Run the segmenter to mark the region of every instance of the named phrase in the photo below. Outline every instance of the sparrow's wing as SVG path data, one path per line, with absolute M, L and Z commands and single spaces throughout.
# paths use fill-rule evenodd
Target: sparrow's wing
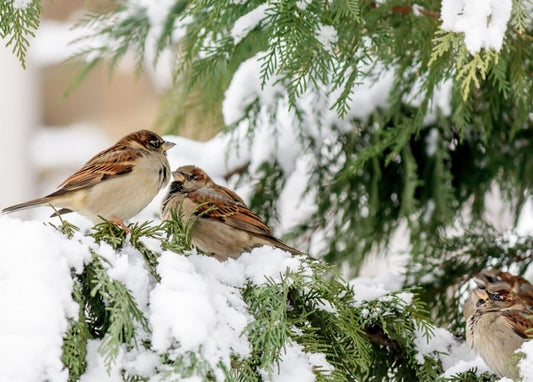
M 104 180 L 116 177 L 131 172 L 136 162 L 143 154 L 141 150 L 121 149 L 113 147 L 96 155 L 80 169 L 69 177 L 58 186 L 59 190 L 50 195 L 57 195 L 87 187 L 97 184 Z
M 518 335 L 523 338 L 528 338 L 528 330 L 533 328 L 533 320 L 530 318 L 532 313 L 526 310 L 510 309 L 502 312 L 505 319 L 505 323 Z
M 204 187 L 189 193 L 188 197 L 195 205 L 199 206 L 198 211 L 202 218 L 218 219 L 233 227 L 238 228 L 253 233 L 270 236 L 272 235 L 271 229 L 256 215 L 249 209 L 241 198 L 234 192 L 224 187 L 218 186 L 212 187 Z

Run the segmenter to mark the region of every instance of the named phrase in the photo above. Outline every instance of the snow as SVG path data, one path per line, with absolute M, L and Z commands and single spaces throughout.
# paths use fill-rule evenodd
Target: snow
M 234 44 L 236 45 L 242 41 L 248 34 L 252 30 L 259 25 L 266 15 L 266 11 L 270 5 L 266 3 L 258 6 L 258 7 L 241 17 L 235 22 L 230 34 L 234 40 Z
M 313 361 L 318 361 L 317 363 L 321 366 L 325 365 L 327 370 L 331 368 L 324 357 L 320 358 L 312 358 L 314 354 L 310 354 L 303 352 L 302 346 L 291 341 L 289 344 L 284 350 L 279 365 L 279 371 L 269 379 L 267 373 L 263 374 L 264 380 L 270 380 L 273 382 L 291 382 L 295 381 L 302 382 L 314 382 L 316 378 L 312 368 L 316 366 Z
M 258 97 L 261 105 L 266 108 L 273 107 L 276 99 L 276 94 L 285 92 L 281 84 L 276 84 L 276 78 L 272 78 L 262 87 L 260 75 L 261 69 L 261 63 L 260 59 L 265 52 L 260 52 L 255 56 L 243 62 L 235 74 L 226 92 L 222 107 L 225 124 L 229 126 L 242 118 L 245 114 L 245 107 Z
M 417 360 L 422 365 L 424 356 L 433 356 L 437 355 L 441 361 L 446 376 L 451 376 L 450 372 L 454 374 L 468 369 L 474 367 L 474 360 L 476 365 L 480 365 L 483 361 L 478 360 L 474 352 L 463 342 L 454 337 L 450 332 L 443 328 L 436 328 L 434 332 L 434 336 L 428 340 L 419 330 L 417 333 L 417 337 L 414 341 L 416 347 L 418 351 Z M 487 370 L 487 366 L 483 366 L 483 371 Z
M 442 22 L 442 29 L 448 31 L 464 33 L 464 41 L 467 49 L 471 54 L 475 54 L 483 48 L 489 49 L 500 50 L 511 14 L 512 4 L 512 0 L 442 0 L 441 16 Z
M 32 2 L 32 0 L 12 0 L 13 7 L 16 9 L 25 10 Z
M 115 365 L 108 371 L 98 351 L 101 341 L 89 341 L 87 360 L 88 368 L 81 381 L 86 382 L 122 380 L 120 370 L 158 380 L 162 378 L 159 356 L 168 351 L 175 357 L 186 356 L 189 351 L 200 354 L 214 370 L 217 379 L 223 379 L 223 373 L 218 364 L 229 366 L 233 355 L 245 357 L 250 351 L 250 345 L 242 332 L 253 319 L 240 295 L 240 290 L 248 281 L 260 286 L 270 281 L 278 282 L 286 271 L 309 271 L 299 259 L 281 250 L 267 247 L 257 248 L 235 260 L 229 260 L 222 263 L 193 251 L 180 255 L 161 249 L 158 240 L 142 239 L 148 248 L 162 253 L 157 268 L 162 280 L 157 284 L 150 275 L 140 253 L 129 244 L 117 252 L 106 243 L 98 244 L 81 233 L 76 233 L 73 240 L 67 240 L 52 227 L 37 221 L 21 221 L 10 216 L 0 216 L 0 303 L 8 313 L 0 318 L 0 340 L 4 346 L 0 353 L 0 380 L 25 381 L 48 379 L 52 381 L 67 381 L 60 359 L 62 339 L 70 317 L 75 317 L 78 308 L 70 296 L 72 287 L 71 268 L 78 274 L 90 259 L 89 248 L 107 260 L 103 263 L 110 278 L 125 283 L 149 321 L 150 333 L 141 333 L 152 343 L 152 349 L 135 348 L 128 351 L 121 349 Z M 168 140 L 178 143 L 178 150 L 168 151 L 172 168 L 195 162 L 203 167 L 219 182 L 225 184 L 223 177 L 228 165 L 236 166 L 254 156 L 245 150 L 242 157 L 230 156 L 226 161 L 223 148 L 228 144 L 227 137 L 218 136 L 207 142 L 195 142 L 181 137 L 165 136 Z M 349 282 L 355 293 L 354 306 L 360 306 L 366 301 L 379 300 L 384 302 L 392 300 L 391 293 L 401 289 L 403 278 L 401 271 L 406 256 L 384 258 L 377 257 L 367 263 L 367 276 L 355 278 Z M 415 342 L 421 362 L 424 355 L 437 357 L 442 361 L 446 377 L 476 367 L 479 374 L 487 370 L 482 360 L 444 328 L 435 328 L 435 334 L 429 341 L 420 334 Z M 278 368 L 274 368 L 273 381 L 314 381 L 313 369 L 332 370 L 322 353 L 305 353 L 301 346 L 291 341 L 285 347 Z M 303 190 L 307 180 L 308 158 L 301 156 L 295 170 L 293 190 Z M 154 201 L 136 219 L 157 218 L 158 201 Z M 53 146 L 53 142 L 63 142 L 62 147 L 71 147 L 68 142 L 76 137 L 65 131 L 45 145 Z M 283 195 L 285 206 L 302 203 L 299 191 Z M 411 303 L 412 293 L 400 292 L 393 295 L 405 304 Z M 531 363 L 529 359 L 520 364 L 524 373 L 530 373 Z M 90 227 L 88 221 L 78 217 L 83 233 Z M 298 212 L 292 209 L 287 214 L 294 220 L 298 220 Z M 302 215 L 309 213 L 311 206 L 303 206 Z M 43 207 L 43 220 L 50 212 Z M 524 345 L 524 350 L 530 355 L 533 351 Z M 321 308 L 331 311 L 331 307 L 325 304 Z M 57 218 L 47 219 L 57 225 Z M 206 159 L 205 151 L 214 154 Z M 69 220 L 76 218 L 76 214 L 71 214 Z M 375 314 L 366 308 L 368 315 Z
M 318 41 L 323 45 L 324 49 L 332 53 L 335 45 L 337 41 L 337 33 L 334 27 L 327 25 L 320 24 L 317 37 Z
M 297 7 L 302 10 L 305 10 L 312 1 L 310 0 L 298 0 L 296 4 Z
M 108 370 L 98 350 L 101 344 L 101 340 L 89 340 L 87 346 L 87 354 L 86 358 L 87 362 L 87 371 L 80 377 L 80 382 L 93 382 L 97 381 L 108 382 L 121 382 L 122 380 L 120 366 L 124 355 L 124 351 L 121 347 L 116 363 L 112 365 L 110 369 Z
M 472 360 L 465 360 L 459 359 L 457 363 L 448 369 L 443 373 L 442 377 L 446 378 L 450 378 L 455 375 L 470 370 L 476 369 L 476 375 L 482 374 L 486 372 L 491 372 L 487 365 L 486 365 L 481 357 L 478 356 Z
M 68 326 L 68 319 L 76 316 L 78 309 L 71 296 L 72 283 L 71 268 L 80 271 L 89 254 L 86 248 L 76 240 L 66 240 L 52 228 L 40 222 L 24 222 L 5 216 L 0 216 L 0 304 L 3 312 L 0 316 L 0 380 L 13 382 L 45 380 L 56 381 L 66 380 L 66 374 L 60 359 L 62 351 L 62 338 Z
M 247 311 L 247 307 L 240 295 L 240 289 L 249 281 L 260 286 L 269 280 L 278 281 L 287 270 L 297 270 L 301 265 L 299 261 L 283 251 L 267 247 L 253 249 L 252 253 L 246 253 L 236 260 L 231 259 L 223 263 L 209 257 L 192 253 L 186 257 L 170 252 L 164 252 L 159 260 L 158 271 L 161 277 L 161 282 L 157 284 L 150 294 L 150 320 L 152 327 L 152 339 L 153 349 L 162 354 L 179 343 L 179 350 L 173 354 L 179 356 L 191 351 L 201 354 L 209 363 L 213 369 L 217 371 L 217 364 L 221 363 L 230 368 L 231 356 L 236 354 L 245 357 L 251 350 L 246 338 L 240 334 L 253 319 Z M 180 302 L 169 305 L 169 301 Z M 223 373 L 217 377 L 223 379 Z
M 11 216 L 0 216 L 0 304 L 4 312 L 0 317 L 0 380 L 28 382 L 37 380 L 66 381 L 67 375 L 60 360 L 62 340 L 70 318 L 77 316 L 78 306 L 71 298 L 72 272 L 79 273 L 90 259 L 90 248 L 107 260 L 104 265 L 110 278 L 124 283 L 149 321 L 150 332 L 141 334 L 152 343 L 152 350 L 121 348 L 115 365 L 108 371 L 99 352 L 101 340 L 91 340 L 88 345 L 88 367 L 81 382 L 122 381 L 121 370 L 156 380 L 162 370 L 160 355 L 170 350 L 173 357 L 186 356 L 188 352 L 200 353 L 213 369 L 217 379 L 224 379 L 219 363 L 229 367 L 233 355 L 245 357 L 251 350 L 243 329 L 253 320 L 239 291 L 248 282 L 258 285 L 279 281 L 286 271 L 310 271 L 299 259 L 279 249 L 263 247 L 223 263 L 192 251 L 184 254 L 162 251 L 157 240 L 144 239 L 148 248 L 162 253 L 157 267 L 162 281 L 155 283 L 140 253 L 129 244 L 117 252 L 106 243 L 98 244 L 80 232 L 70 241 L 42 221 L 58 224 L 58 218 L 48 219 L 49 208 L 34 211 L 34 221 L 21 221 Z M 278 228 L 282 233 L 305 220 L 316 210 L 312 193 L 304 194 L 310 180 L 314 154 L 302 144 L 294 126 L 295 114 L 289 107 L 285 89 L 274 75 L 263 87 L 259 74 L 263 52 L 244 62 L 236 72 L 226 92 L 223 108 L 225 124 L 239 124 L 233 135 L 220 134 L 205 143 L 171 135 L 164 137 L 178 145 L 168 153 L 172 169 L 192 163 L 204 169 L 218 183 L 231 186 L 224 178 L 228 171 L 248 164 L 252 177 L 264 160 L 276 158 L 289 176 L 280 198 L 280 223 Z M 387 106 L 394 77 L 393 67 L 385 71 L 377 62 L 357 68 L 369 75 L 354 87 L 347 116 L 341 120 L 333 109 L 318 117 L 313 115 L 312 110 L 337 98 L 338 92 L 322 98 L 311 92 L 300 96 L 311 135 L 326 143 L 336 139 L 329 127 L 334 125 L 342 130 L 351 128 L 350 118 L 365 119 L 378 108 Z M 465 33 L 465 44 L 472 54 L 483 48 L 500 49 L 511 9 L 511 0 L 442 0 L 442 29 Z M 39 130 L 30 144 L 33 160 L 40 169 L 77 169 L 94 154 L 111 144 L 94 126 L 78 125 L 61 131 Z M 406 256 L 397 255 L 384 258 L 375 257 L 365 260 L 364 276 L 349 281 L 355 292 L 354 307 L 373 300 L 390 301 L 393 293 L 401 289 L 404 279 L 401 272 Z M 479 374 L 488 370 L 482 360 L 444 328 L 437 328 L 429 341 L 420 333 L 415 342 L 419 363 L 426 356 L 437 356 L 443 364 L 445 377 L 476 367 Z M 332 369 L 322 353 L 308 353 L 297 343 L 289 341 L 284 348 L 279 365 L 272 376 L 271 381 L 313 381 L 315 368 Z M 41 65 L 53 64 L 70 56 L 75 49 L 66 43 L 72 38 L 69 24 L 47 22 L 42 25 L 30 55 Z M 174 2 L 170 0 L 138 0 L 131 3 L 145 9 L 152 26 L 149 39 L 155 39 Z M 264 19 L 268 4 L 263 4 L 239 19 L 230 33 L 236 45 Z M 257 99 L 262 106 L 255 138 L 247 142 L 246 131 L 250 125 L 240 121 L 248 104 Z M 450 114 L 449 100 L 451 83 L 445 83 L 436 92 L 426 123 L 434 119 L 438 108 L 446 115 Z M 163 90 L 171 84 L 169 52 L 164 52 L 152 74 L 157 87 Z M 332 49 L 338 37 L 334 28 L 321 24 L 316 36 L 326 49 Z M 165 190 L 133 220 L 158 220 L 158 207 Z M 533 375 L 533 341 L 522 347 L 527 356 L 519 365 L 523 376 Z M 318 255 L 327 231 L 310 237 L 312 255 Z M 85 232 L 91 225 L 82 217 L 72 213 L 67 218 Z M 173 39 L 181 38 L 190 19 L 181 19 L 174 27 Z M 434 129 L 428 136 L 428 155 L 434 154 L 439 133 Z M 411 304 L 413 293 L 401 292 L 393 295 L 405 304 Z M 400 226 L 395 248 L 409 249 Z M 405 100 L 416 107 L 421 99 L 414 91 Z M 530 218 L 524 215 L 519 222 L 524 230 L 531 229 Z M 252 186 L 243 183 L 236 191 L 245 197 Z M 228 153 L 231 139 L 237 139 L 240 147 Z M 147 42 L 147 60 L 153 61 L 152 43 Z M 269 119 L 266 110 L 278 108 L 274 121 Z M 304 10 L 312 1 L 300 0 L 295 5 Z M 15 0 L 14 4 L 24 8 L 29 1 Z M 202 381 L 197 377 L 190 377 L 182 381 Z M 332 312 L 331 306 L 324 304 L 319 307 Z M 71 144 L 80 140 L 84 142 L 83 146 Z
M 519 361 L 518 366 L 520 371 L 520 375 L 523 376 L 523 382 L 533 382 L 533 341 L 528 341 L 523 344 L 520 350 L 522 352 L 527 356 Z

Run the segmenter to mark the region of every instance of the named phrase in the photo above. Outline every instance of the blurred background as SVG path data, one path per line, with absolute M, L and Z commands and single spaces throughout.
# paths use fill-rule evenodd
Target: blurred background
M 136 73 L 133 60 L 123 59 L 111 77 L 106 65 L 99 65 L 76 87 L 71 89 L 81 68 L 79 64 L 69 59 L 75 52 L 69 44 L 78 34 L 72 27 L 81 20 L 88 10 L 109 6 L 112 2 L 103 0 L 56 0 L 43 2 L 44 12 L 35 38 L 31 39 L 25 70 L 10 49 L 0 45 L 0 206 L 4 207 L 11 204 L 52 192 L 60 182 L 97 152 L 131 131 L 147 128 L 164 134 L 168 128 L 158 123 L 159 106 L 170 80 L 169 69 L 160 64 L 157 68 L 159 72 Z M 181 135 L 199 140 L 205 140 L 213 136 L 216 130 L 212 125 L 195 123 L 194 113 L 189 113 L 180 131 Z M 190 98 L 185 109 L 194 110 L 194 97 Z

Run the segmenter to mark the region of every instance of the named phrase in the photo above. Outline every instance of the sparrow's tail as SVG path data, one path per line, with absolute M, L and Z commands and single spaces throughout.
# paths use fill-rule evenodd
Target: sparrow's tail
M 294 255 L 299 255 L 306 256 L 313 260 L 317 260 L 313 258 L 313 257 L 306 253 L 298 250 L 284 243 L 279 240 L 274 238 L 275 242 L 274 246 L 286 251 L 290 252 Z
M 52 200 L 48 197 L 41 197 L 43 198 L 39 198 L 31 200 L 11 206 L 2 209 L 2 213 L 9 213 L 34 207 L 47 204 Z

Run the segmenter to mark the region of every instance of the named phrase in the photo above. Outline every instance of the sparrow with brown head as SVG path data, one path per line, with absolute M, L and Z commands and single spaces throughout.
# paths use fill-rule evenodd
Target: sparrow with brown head
M 170 180 L 170 166 L 165 152 L 175 145 L 165 140 L 157 134 L 147 130 L 141 130 L 127 135 L 109 148 L 97 154 L 78 170 L 59 185 L 56 191 L 46 196 L 11 206 L 3 209 L 2 213 L 9 213 L 32 207 L 50 204 L 59 210 L 53 215 L 66 213 L 75 211 L 88 218 L 94 223 L 101 221 L 100 217 L 125 227 L 123 221 L 132 217 L 139 213 Z
M 466 330 L 466 339 L 468 345 L 479 353 L 487 365 L 498 375 L 515 379 L 518 378 L 518 370 L 514 362 L 514 354 L 528 338 L 529 330 L 533 328 L 533 321 L 531 317 L 531 311 L 525 306 L 520 298 L 508 289 L 494 290 L 477 288 L 473 292 L 477 299 L 475 311 L 468 319 Z
M 217 184 L 200 168 L 193 166 L 182 166 L 172 173 L 173 179 L 168 193 L 163 199 L 160 210 L 161 219 L 172 220 L 172 210 L 181 211 L 184 219 L 197 219 L 196 225 L 192 234 L 192 244 L 221 261 L 231 258 L 238 258 L 243 252 L 247 252 L 256 247 L 266 245 L 282 249 L 296 255 L 304 255 L 300 251 L 285 244 L 273 236 L 271 229 L 265 224 L 263 220 L 250 210 L 240 196 L 233 191 Z

